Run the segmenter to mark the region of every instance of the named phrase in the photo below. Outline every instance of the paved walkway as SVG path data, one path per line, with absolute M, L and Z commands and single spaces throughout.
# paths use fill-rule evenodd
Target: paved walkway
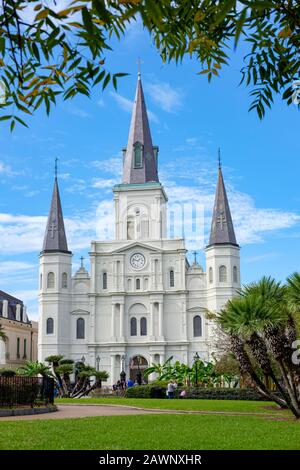
M 143 415 L 156 414 L 191 414 L 214 415 L 237 416 L 252 416 L 272 419 L 287 420 L 292 418 L 283 416 L 278 413 L 254 413 L 211 411 L 174 410 L 160 409 L 151 409 L 131 407 L 124 405 L 108 405 L 84 404 L 80 405 L 66 404 L 64 405 L 57 405 L 58 411 L 45 414 L 35 415 L 20 416 L 0 417 L 0 423 L 3 421 L 30 420 L 62 419 L 79 418 L 103 416 Z
M 21 416 L 0 417 L 0 424 L 2 421 L 31 420 L 60 419 L 75 418 L 79 418 L 101 416 L 113 416 L 130 415 L 153 414 L 153 410 L 141 409 L 123 406 L 95 405 L 96 406 L 84 405 L 57 405 L 58 411 L 45 414 Z M 157 410 L 157 413 L 165 413 L 165 411 Z

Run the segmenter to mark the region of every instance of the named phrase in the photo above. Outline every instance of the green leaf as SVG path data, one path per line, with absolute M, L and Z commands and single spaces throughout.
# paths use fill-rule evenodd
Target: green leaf
M 236 4 L 236 0 L 226 0 L 219 3 L 222 5 L 222 8 L 220 12 L 215 16 L 214 23 L 216 25 L 220 24 L 225 18 L 230 11 L 235 5 Z
M 93 8 L 95 9 L 98 15 L 99 19 L 104 20 L 102 21 L 109 22 L 110 20 L 110 15 L 107 9 L 106 9 L 104 0 L 93 0 L 92 3 Z
M 2 55 L 3 57 L 5 54 L 5 39 L 4 37 L 0 37 L 0 52 Z
M 111 78 L 110 73 L 108 73 L 105 78 L 103 83 L 102 90 L 104 90 L 108 84 Z
M 87 8 L 86 7 L 82 9 L 82 19 L 85 27 L 90 35 L 93 35 L 94 30 L 94 26 L 92 20 L 92 18 Z
M 239 39 L 239 38 L 244 26 L 247 14 L 247 8 L 244 8 L 241 13 L 239 17 L 238 21 L 236 25 L 236 30 L 235 34 L 234 47 L 236 49 Z

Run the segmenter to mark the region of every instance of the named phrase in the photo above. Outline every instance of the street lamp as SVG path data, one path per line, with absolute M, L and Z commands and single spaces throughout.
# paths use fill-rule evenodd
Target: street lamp
M 101 356 L 97 355 L 96 360 L 96 367 L 97 371 L 99 371 L 100 357 Z
M 121 358 L 121 367 L 120 378 L 121 382 L 123 385 L 123 387 L 126 383 L 126 379 L 125 364 L 125 355 L 122 355 Z
M 194 359 L 195 369 L 195 385 L 197 388 L 198 384 L 198 362 L 200 358 L 200 357 L 197 351 L 196 353 L 193 359 Z

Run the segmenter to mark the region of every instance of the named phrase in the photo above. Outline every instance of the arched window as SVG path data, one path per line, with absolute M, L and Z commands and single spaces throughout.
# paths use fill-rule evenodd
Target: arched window
M 144 317 L 142 317 L 140 323 L 140 332 L 141 336 L 146 336 L 147 334 L 147 319 Z
M 20 358 L 20 339 L 18 336 L 17 341 L 17 358 Z
M 200 315 L 196 315 L 193 319 L 193 336 L 196 337 L 201 337 L 202 335 L 202 320 Z
M 132 319 L 131 317 L 130 324 L 130 332 L 131 336 L 136 336 L 137 334 L 137 321 L 135 317 L 133 317 Z
M 139 142 L 135 142 L 134 147 L 134 168 L 142 168 L 143 166 L 143 145 Z
M 102 285 L 103 289 L 107 289 L 107 273 L 105 272 L 104 271 L 102 281 Z
M 67 273 L 63 272 L 65 273 L 62 273 L 62 288 L 66 288 L 68 287 L 67 284 Z
M 40 288 L 41 290 L 43 286 L 42 285 L 42 274 L 40 274 Z
M 170 287 L 174 287 L 175 283 L 174 274 L 174 270 L 170 270 L 169 275 L 169 279 Z
M 85 337 L 85 322 L 83 318 L 78 318 L 76 324 L 76 338 L 79 339 L 84 339 Z
M 219 268 L 219 282 L 223 283 L 227 282 L 227 271 L 226 266 L 222 265 Z
M 213 269 L 211 266 L 209 269 L 209 283 L 213 283 Z
M 238 283 L 238 273 L 237 268 L 235 265 L 233 268 L 233 281 L 234 283 Z
M 46 324 L 46 334 L 53 334 L 54 332 L 54 322 L 53 318 L 48 318 Z
M 140 280 L 138 277 L 136 280 L 136 290 L 140 290 L 140 287 L 141 283 L 140 285 Z
M 54 288 L 55 284 L 55 276 L 53 272 L 49 272 L 47 276 L 47 288 Z
M 26 359 L 27 357 L 27 340 L 25 337 L 24 342 L 24 348 L 23 355 L 23 359 Z

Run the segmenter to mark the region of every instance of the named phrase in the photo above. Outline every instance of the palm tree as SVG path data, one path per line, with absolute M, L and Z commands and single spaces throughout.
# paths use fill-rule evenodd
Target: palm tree
M 159 364 L 153 363 L 151 366 L 144 370 L 144 375 L 147 376 L 154 373 L 158 375 L 158 380 L 168 380 L 170 379 L 169 375 L 171 374 L 172 368 L 171 362 L 173 358 L 173 356 L 172 356 L 166 360 L 163 364 L 157 363 Z
M 247 353 L 247 348 L 265 375 L 271 377 L 286 403 L 291 409 L 296 417 L 300 417 L 300 408 L 296 390 L 290 373 L 291 369 L 291 355 L 288 350 L 288 339 L 285 332 L 290 316 L 286 301 L 286 287 L 281 285 L 271 278 L 264 277 L 261 281 L 249 285 L 240 290 L 240 296 L 229 301 L 221 312 L 217 320 L 223 330 L 231 336 L 232 342 L 232 349 L 240 363 L 248 362 L 246 369 L 262 393 L 269 395 L 275 401 L 282 404 L 283 400 L 278 401 L 277 397 L 269 392 L 259 378 L 252 365 L 251 358 Z M 285 386 L 283 387 L 271 363 L 269 352 L 278 364 Z M 238 347 L 234 344 L 239 341 Z
M 52 373 L 50 367 L 49 367 L 42 363 L 37 361 L 27 361 L 25 366 L 18 368 L 17 372 L 19 376 L 20 375 L 31 377 L 35 377 L 39 375 L 43 376 L 44 377 L 52 377 Z

